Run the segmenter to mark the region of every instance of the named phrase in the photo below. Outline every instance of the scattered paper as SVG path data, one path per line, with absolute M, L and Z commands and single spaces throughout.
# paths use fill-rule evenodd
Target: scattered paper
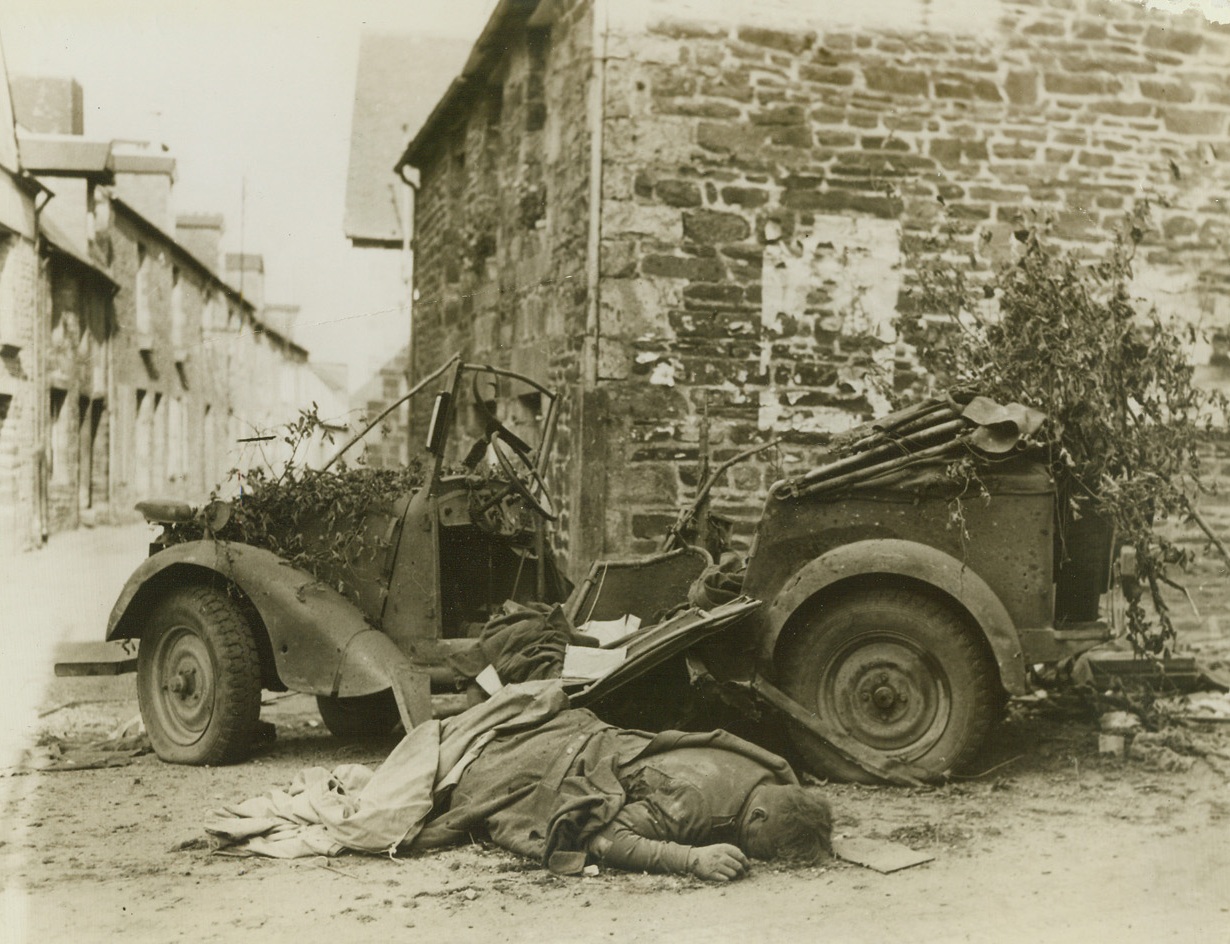
M 591 680 L 599 678 L 612 671 L 624 662 L 627 654 L 627 647 L 621 647 L 606 649 L 576 646 L 567 646 L 562 673 L 563 679 Z
M 621 643 L 640 628 L 641 620 L 637 615 L 628 614 L 621 618 L 613 620 L 592 620 L 578 627 L 578 632 L 596 639 L 602 648 L 610 648 Z
M 496 694 L 503 686 L 497 671 L 494 666 L 490 664 L 475 677 L 475 680 L 480 686 L 486 694 L 490 696 Z

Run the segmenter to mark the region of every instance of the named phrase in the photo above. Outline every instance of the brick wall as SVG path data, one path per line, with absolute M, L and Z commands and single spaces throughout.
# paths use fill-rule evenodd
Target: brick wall
M 580 542 L 589 556 L 651 550 L 680 502 L 693 494 L 704 442 L 714 462 L 777 435 L 783 446 L 734 470 L 714 497 L 747 539 L 769 482 L 806 466 L 829 435 L 886 408 L 886 393 L 916 380 L 891 324 L 907 299 L 906 257 L 941 226 L 950 226 L 985 262 L 1006 259 L 1021 212 L 1050 215 L 1059 238 L 1073 246 L 1096 243 L 1137 199 L 1149 198 L 1158 224 L 1137 260 L 1139 292 L 1163 311 L 1210 331 L 1210 342 L 1192 349 L 1206 383 L 1226 384 L 1228 186 L 1230 182 L 1230 32 L 1193 16 L 1170 17 L 1127 3 L 1092 0 L 990 0 L 962 14 L 924 2 L 868 2 L 842 11 L 784 0 L 632 0 L 608 7 L 603 71 L 597 389 L 571 385 L 553 486 L 569 503 L 559 528 L 562 548 L 586 526 L 602 532 Z M 514 22 L 490 59 L 499 98 L 472 85 L 422 153 L 416 239 L 415 372 L 455 350 L 516 364 L 533 341 L 545 347 L 551 377 L 572 385 L 581 364 L 587 249 L 590 92 L 590 3 L 575 2 L 552 24 L 545 57 L 532 46 L 541 36 Z
M 34 447 L 37 409 L 32 365 L 38 269 L 35 245 L 29 240 L 0 229 L 0 553 L 22 550 L 32 545 L 36 536 L 36 496 L 37 470 Z M 0 187 L 6 182 L 0 177 Z
M 602 340 L 608 379 L 618 387 L 607 528 L 624 550 L 649 550 L 678 500 L 692 493 L 703 414 L 715 460 L 776 434 L 785 439 L 783 449 L 737 471 L 716 496 L 746 537 L 770 479 L 805 462 L 814 443 L 885 406 L 874 380 L 892 386 L 899 353 L 891 326 L 904 280 L 902 252 L 947 222 L 987 258 L 1004 253 L 1020 212 L 1052 213 L 1058 237 L 1074 244 L 1098 240 L 1136 199 L 1150 197 L 1159 227 L 1138 263 L 1140 291 L 1163 310 L 1217 331 L 1230 326 L 1226 288 L 1230 151 L 1224 143 L 1230 111 L 1230 33 L 1195 18 L 1166 18 L 1129 3 L 1052 1 L 999 3 L 993 27 L 978 34 L 778 23 L 771 4 L 725 2 L 723 15 L 680 20 L 680 4 L 650 3 L 648 15 L 612 38 L 607 77 L 603 220 Z
M 108 401 L 106 357 L 111 338 L 110 285 L 73 261 L 55 255 L 47 266 L 50 307 L 50 326 L 46 356 L 47 386 L 63 393 L 63 402 L 57 422 L 49 429 L 49 444 L 53 452 L 54 463 L 48 474 L 48 533 L 71 529 L 107 513 L 109 474 L 106 431 L 102 424 Z
M 184 250 L 129 211 L 114 208 L 104 238 L 110 257 L 110 270 L 121 287 L 114 300 L 116 334 L 113 350 L 113 485 L 116 516 L 129 518 L 135 502 L 155 495 L 200 500 L 234 467 L 264 461 L 258 446 L 238 447 L 233 440 L 262 433 L 287 418 L 279 413 L 281 355 L 272 341 L 253 332 L 253 313 L 223 293 L 221 283 L 202 268 Z M 146 299 L 151 315 L 148 334 L 137 331 L 137 290 L 138 246 L 143 246 L 147 262 Z M 174 294 L 182 313 L 177 329 L 171 316 Z
M 562 4 L 550 30 L 524 30 L 511 37 L 498 71 L 476 84 L 459 121 L 443 129 L 420 160 L 421 185 L 416 204 L 413 376 L 417 378 L 454 353 L 528 373 L 569 390 L 554 452 L 557 462 L 547 477 L 556 495 L 573 497 L 561 510 L 560 549 L 567 552 L 573 521 L 582 519 L 576 444 L 585 402 L 578 386 L 581 340 L 585 324 L 587 211 L 589 178 L 587 104 L 591 35 L 588 3 L 572 0 Z

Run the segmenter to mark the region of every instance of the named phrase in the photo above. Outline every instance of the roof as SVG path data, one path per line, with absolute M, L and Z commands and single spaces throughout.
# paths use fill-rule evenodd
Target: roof
M 397 170 L 406 165 L 416 166 L 432 145 L 438 142 L 441 132 L 474 100 L 477 84 L 485 79 L 507 47 L 504 38 L 508 33 L 526 26 L 540 5 L 540 0 L 499 0 L 488 21 L 461 69 L 408 145 L 396 165 Z
M 312 371 L 329 389 L 341 393 L 345 393 L 347 387 L 349 368 L 345 363 L 328 362 L 324 363 L 311 362 L 309 366 Z
M 400 192 L 403 186 L 394 167 L 407 140 L 419 129 L 462 65 L 470 49 L 469 41 L 404 33 L 366 32 L 361 35 L 352 126 L 344 224 L 345 235 L 357 245 L 399 247 L 403 241 Z
M 46 176 L 69 176 L 94 177 L 105 183 L 111 179 L 115 169 L 111 141 L 93 140 L 74 135 L 22 133 L 18 135 L 19 148 L 23 167 L 29 172 Z
M 255 307 L 219 276 L 212 266 L 199 258 L 175 238 L 147 217 L 137 208 L 120 196 L 112 195 L 111 201 L 113 206 L 117 208 L 141 227 L 158 237 L 168 245 L 174 247 L 178 254 L 188 262 L 217 288 L 255 313 Z
M 40 218 L 39 225 L 40 231 L 54 251 L 76 263 L 107 282 L 111 287 L 113 292 L 119 291 L 121 286 L 112 278 L 108 272 L 93 261 L 85 247 L 79 246 L 66 231 L 59 226 L 51 216 L 45 214 Z
M 137 207 L 125 198 L 113 193 L 111 197 L 111 203 L 120 209 L 142 227 L 164 240 L 167 244 L 176 248 L 201 274 L 214 281 L 229 292 L 230 288 L 221 278 L 212 265 L 196 256 L 173 235 L 151 220 Z

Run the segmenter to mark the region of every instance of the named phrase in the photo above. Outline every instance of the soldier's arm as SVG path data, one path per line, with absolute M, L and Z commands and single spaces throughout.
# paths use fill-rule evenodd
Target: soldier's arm
M 690 874 L 707 881 L 725 881 L 740 877 L 748 868 L 748 860 L 741 850 L 730 844 L 694 845 L 686 840 L 703 836 L 706 827 L 704 810 L 693 810 L 691 815 L 667 818 L 662 816 L 648 802 L 640 801 L 626 805 L 617 817 L 591 840 L 589 848 L 604 864 L 627 870 L 677 874 Z

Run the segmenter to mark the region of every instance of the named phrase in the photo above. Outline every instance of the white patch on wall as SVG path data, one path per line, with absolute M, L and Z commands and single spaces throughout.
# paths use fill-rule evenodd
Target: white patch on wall
M 1210 334 L 1218 327 L 1230 323 L 1230 299 L 1222 295 L 1210 293 L 1201 286 L 1199 273 L 1195 269 L 1155 265 L 1138 258 L 1133 261 L 1133 277 L 1130 290 L 1137 312 L 1147 313 L 1152 307 L 1156 308 L 1160 320 L 1183 338 L 1190 364 L 1197 366 L 1207 365 L 1214 353 Z
M 831 359 L 830 380 L 820 388 L 836 399 L 868 400 L 877 412 L 885 412 L 889 406 L 871 374 L 890 382 L 896 333 L 893 324 L 901 279 L 900 235 L 897 221 L 836 215 L 818 217 L 811 229 L 787 238 L 771 239 L 766 243 L 762 275 L 762 288 L 760 368 L 770 379 L 759 399 L 760 428 L 829 431 L 850 427 L 858 417 L 839 406 L 810 403 L 818 387 L 797 371 L 787 379 L 780 375 L 791 361 L 810 366 Z M 869 365 L 863 357 L 849 357 L 841 349 L 843 339 L 875 339 Z M 832 338 L 833 351 L 817 354 L 818 337 Z
M 650 375 L 649 382 L 655 385 L 674 387 L 675 383 L 675 376 L 676 370 L 674 362 L 670 360 L 662 360 L 655 364 Z

